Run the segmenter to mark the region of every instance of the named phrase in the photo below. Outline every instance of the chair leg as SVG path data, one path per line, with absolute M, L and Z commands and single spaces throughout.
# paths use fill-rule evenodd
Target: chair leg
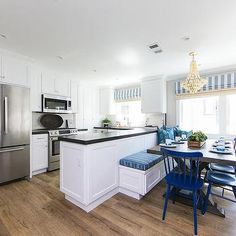
M 203 215 L 204 204 L 203 193 L 201 189 L 199 193 L 199 198 L 201 199 L 199 199 L 201 202 L 201 212 Z
M 194 235 L 197 235 L 197 192 L 195 191 L 193 191 L 193 208 L 194 222 Z
M 202 210 L 202 214 L 204 215 L 206 213 L 207 209 L 209 196 L 211 192 L 211 187 L 212 185 L 210 181 L 209 183 L 206 196 L 205 199 L 204 206 Z
M 236 187 L 232 187 L 235 198 L 236 200 Z
M 165 220 L 166 213 L 168 201 L 170 193 L 170 185 L 167 185 L 167 187 L 165 199 L 163 213 L 162 220 Z
M 176 189 L 177 188 L 173 187 L 172 192 L 172 203 L 175 204 L 175 197 Z

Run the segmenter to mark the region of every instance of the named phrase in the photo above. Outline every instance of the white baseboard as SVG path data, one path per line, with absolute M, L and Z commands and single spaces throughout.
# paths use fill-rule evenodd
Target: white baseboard
M 34 171 L 32 172 L 32 176 L 43 173 L 47 172 L 47 169 L 42 169 L 40 170 Z
M 119 192 L 129 196 L 138 200 L 140 200 L 143 196 L 139 194 L 124 188 L 120 187 L 119 188 Z
M 119 188 L 117 188 L 113 190 L 101 197 L 95 201 L 88 205 L 85 205 L 80 202 L 79 202 L 73 198 L 65 194 L 65 199 L 71 202 L 82 209 L 88 213 L 89 212 L 107 200 L 115 195 L 119 192 Z

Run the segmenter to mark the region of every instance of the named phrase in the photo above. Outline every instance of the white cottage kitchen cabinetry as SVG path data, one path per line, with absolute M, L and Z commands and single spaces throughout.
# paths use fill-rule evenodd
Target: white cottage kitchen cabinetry
M 151 77 L 142 81 L 141 86 L 141 94 L 142 92 L 141 101 L 141 109 L 142 113 L 166 113 L 166 83 L 165 79 L 161 78 L 155 78 Z
M 0 81 L 3 83 L 18 85 L 29 87 L 28 70 L 28 64 L 25 60 L 21 60 L 16 57 L 2 54 L 1 56 L 0 54 Z

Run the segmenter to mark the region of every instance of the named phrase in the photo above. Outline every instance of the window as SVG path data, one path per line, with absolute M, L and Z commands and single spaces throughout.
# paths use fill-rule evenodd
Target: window
M 121 126 L 139 126 L 144 124 L 145 120 L 145 115 L 141 113 L 141 101 L 129 101 L 125 102 L 117 102 L 115 106 L 116 110 L 116 120 L 120 122 L 121 124 Z
M 227 133 L 231 135 L 236 135 L 236 94 L 231 94 L 233 95 L 227 95 L 226 97 L 227 113 L 226 111 L 227 117 L 227 121 L 226 119 L 227 127 Z
M 210 96 L 198 98 L 189 98 L 177 100 L 177 124 L 182 128 L 188 130 L 193 130 L 195 131 L 200 130 L 206 133 L 210 137 L 215 137 L 221 135 L 228 137 L 231 136 L 236 137 L 236 111 L 235 107 L 236 101 L 236 94 L 224 94 L 222 93 L 217 96 Z
M 179 124 L 181 128 L 188 130 L 200 130 L 207 133 L 214 134 L 219 133 L 218 110 L 218 98 L 217 96 L 215 97 L 196 98 L 179 100 Z

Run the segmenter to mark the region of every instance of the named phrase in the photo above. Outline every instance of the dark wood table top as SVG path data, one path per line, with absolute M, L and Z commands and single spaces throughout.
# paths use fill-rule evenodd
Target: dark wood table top
M 216 141 L 212 139 L 210 139 L 206 141 L 206 143 L 200 149 L 196 149 L 188 148 L 187 143 L 186 141 L 184 144 L 175 144 L 178 146 L 175 148 L 169 148 L 172 150 L 186 152 L 194 152 L 198 151 L 202 152 L 203 156 L 201 159 L 201 162 L 212 163 L 219 163 L 227 165 L 231 165 L 236 166 L 236 155 L 234 151 L 233 154 L 219 154 L 211 152 L 210 151 L 211 147 L 212 149 L 212 144 Z M 148 153 L 159 154 L 161 154 L 160 149 L 161 148 L 158 144 L 157 146 L 147 150 Z M 233 147 L 232 141 L 230 144 Z

